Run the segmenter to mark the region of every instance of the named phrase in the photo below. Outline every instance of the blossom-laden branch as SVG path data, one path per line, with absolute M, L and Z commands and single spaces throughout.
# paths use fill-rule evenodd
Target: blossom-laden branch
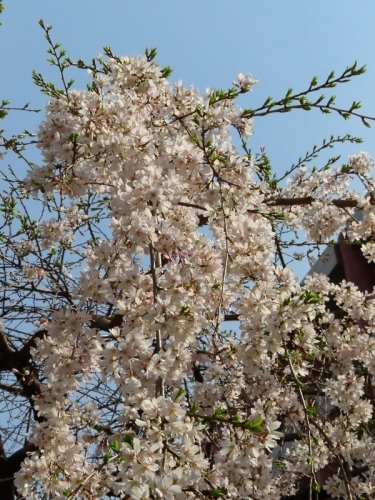
M 375 307 L 370 290 L 321 275 L 307 276 L 302 285 L 290 267 L 296 260 L 314 256 L 324 242 L 333 244 L 339 231 L 345 231 L 345 240 L 358 246 L 369 262 L 374 261 L 374 163 L 364 152 L 350 157 L 347 164 L 337 167 L 338 155 L 318 167 L 308 168 L 309 161 L 334 144 L 361 142 L 352 136 L 332 137 L 277 176 L 264 148 L 254 156 L 248 147 L 253 118 L 297 108 L 337 112 L 345 118 L 357 115 L 366 125 L 371 118 L 358 113 L 358 101 L 346 109 L 336 107 L 332 97 L 309 98 L 364 72 L 354 64 L 337 77 L 332 74 L 320 86 L 315 78 L 307 89 L 241 112 L 235 98 L 251 90 L 257 80 L 242 73 L 229 90 L 211 89 L 203 96 L 195 89 L 168 82 L 172 68 L 159 68 L 154 48 L 141 57 L 116 57 L 109 48 L 90 64 L 70 60 L 51 38 L 51 28 L 41 23 L 49 46 L 49 61 L 58 69 L 62 88 L 34 72 L 34 82 L 50 99 L 38 130 L 3 138 L 2 148 L 29 169 L 20 179 L 13 168 L 3 174 L 6 187 L 0 195 L 0 315 L 0 369 L 4 377 L 0 386 L 10 423 L 3 431 L 0 481 L 21 497 L 163 499 L 221 498 L 290 499 L 297 493 L 311 499 L 325 491 L 332 496 L 356 499 L 373 496 L 375 450 L 373 414 L 374 409 Z M 67 68 L 90 70 L 90 82 L 87 91 L 73 91 L 73 81 L 66 78 Z M 37 145 L 41 153 L 40 166 L 28 159 L 29 142 Z M 361 182 L 367 197 L 351 189 L 351 180 Z M 242 150 L 232 140 L 233 131 L 241 136 Z M 238 323 L 235 331 L 223 329 L 229 320 Z M 0 110 L 5 118 L 10 106 L 5 100 Z

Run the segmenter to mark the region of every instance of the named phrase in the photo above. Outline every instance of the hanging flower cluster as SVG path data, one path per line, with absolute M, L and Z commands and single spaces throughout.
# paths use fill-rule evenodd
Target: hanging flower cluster
M 68 90 L 52 96 L 36 135 L 43 162 L 32 165 L 22 186 L 27 194 L 56 209 L 32 225 L 28 238 L 12 240 L 11 249 L 23 261 L 22 272 L 30 290 L 43 294 L 43 285 L 53 290 L 54 307 L 34 320 L 42 332 L 31 347 L 33 366 L 37 367 L 39 384 L 31 398 L 34 417 L 28 440 L 34 446 L 14 479 L 18 493 L 28 499 L 78 498 L 175 499 L 219 498 L 276 500 L 299 491 L 304 485 L 317 491 L 324 487 L 333 497 L 372 498 L 375 486 L 375 446 L 373 417 L 375 354 L 375 302 L 350 283 L 333 284 L 327 277 L 314 274 L 301 283 L 285 262 L 291 232 L 302 232 L 311 244 L 322 244 L 344 230 L 349 240 L 367 240 L 362 248 L 368 259 L 373 261 L 374 203 L 350 189 L 351 178 L 358 177 L 368 190 L 373 182 L 373 162 L 363 153 L 351 158 L 345 168 L 312 170 L 301 164 L 294 169 L 283 189 L 269 177 L 265 155 L 253 156 L 235 145 L 252 135 L 252 112 L 236 107 L 235 97 L 250 90 L 257 80 L 241 73 L 230 91 L 208 90 L 206 94 L 168 81 L 169 68 L 161 69 L 150 52 L 143 57 L 117 58 L 109 50 L 90 69 L 91 82 L 88 91 Z M 238 321 L 236 331 L 225 330 L 226 320 Z M 56 253 L 60 256 L 58 273 L 51 263 Z M 329 465 L 331 472 L 323 482 L 319 474 Z M 32 375 L 28 373 L 17 376 L 22 386 Z M 355 218 L 355 209 L 363 211 L 361 221 Z M 342 313 L 336 315 L 331 303 Z

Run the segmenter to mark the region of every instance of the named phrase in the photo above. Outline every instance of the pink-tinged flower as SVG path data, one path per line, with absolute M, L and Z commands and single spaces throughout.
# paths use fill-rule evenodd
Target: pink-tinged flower
M 180 485 L 176 484 L 175 479 L 171 476 L 165 476 L 162 478 L 156 478 L 156 487 L 161 498 L 165 498 L 167 500 L 171 500 L 175 499 L 177 495 L 181 493 L 182 489 Z
M 143 485 L 134 487 L 130 490 L 131 498 L 135 500 L 146 500 L 151 497 L 150 496 L 150 490 L 149 485 L 145 484 Z
M 277 440 L 278 440 L 283 436 L 283 432 L 275 431 L 280 427 L 281 423 L 282 422 L 276 421 L 274 421 L 264 427 L 264 432 L 267 433 L 265 437 L 262 436 L 261 442 L 266 449 L 271 450 L 271 449 L 276 447 L 277 445 Z
M 241 89 L 242 92 L 247 92 L 252 90 L 252 88 L 258 81 L 257 79 L 253 78 L 251 74 L 243 75 L 245 74 L 239 73 L 237 77 L 237 81 L 234 81 L 233 84 Z

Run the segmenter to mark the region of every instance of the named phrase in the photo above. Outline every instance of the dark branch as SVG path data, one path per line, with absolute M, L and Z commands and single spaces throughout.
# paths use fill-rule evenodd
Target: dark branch
M 95 328 L 104 331 L 109 332 L 109 330 L 115 327 L 121 327 L 123 319 L 123 315 L 119 314 L 115 314 L 109 317 L 105 316 L 93 315 L 92 320 L 90 324 L 90 328 Z
M 263 201 L 269 206 L 286 206 L 307 205 L 311 204 L 315 201 L 326 201 L 330 203 L 339 208 L 356 208 L 359 203 L 355 200 L 343 200 L 339 199 L 325 200 L 320 200 L 316 198 L 312 197 L 302 197 L 298 198 L 270 198 Z

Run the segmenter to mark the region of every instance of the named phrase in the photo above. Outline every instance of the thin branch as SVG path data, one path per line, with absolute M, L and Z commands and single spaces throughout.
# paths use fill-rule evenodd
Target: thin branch
M 158 303 L 157 302 L 157 297 L 158 293 L 156 269 L 161 267 L 161 260 L 160 253 L 155 251 L 151 242 L 150 244 L 150 251 L 151 271 L 153 286 L 154 304 Z M 156 381 L 155 393 L 155 397 L 164 396 L 165 390 L 164 385 L 164 381 L 162 377 L 158 377 Z M 154 353 L 159 353 L 162 349 L 162 338 L 160 328 L 156 333 L 156 343 Z
M 320 200 L 316 198 L 309 196 L 310 197 L 288 198 L 270 198 L 263 201 L 269 206 L 290 206 L 307 205 L 311 204 L 316 201 L 323 201 L 328 202 L 335 206 L 339 208 L 357 208 L 358 204 L 357 200 L 343 200 L 339 199 L 325 200 Z
M 291 372 L 296 383 L 297 388 L 304 411 L 308 439 L 310 467 L 311 473 L 310 477 L 309 492 L 309 500 L 312 500 L 312 494 L 313 486 L 312 481 L 314 480 L 316 483 L 316 474 L 314 468 L 313 460 L 312 455 L 312 432 L 311 428 L 308 414 L 308 410 L 305 399 L 303 394 L 290 356 L 288 356 L 288 361 Z
M 38 113 L 42 110 L 40 109 L 30 109 L 26 107 L 21 108 L 17 107 L 1 107 L 0 109 L 16 111 L 25 111 L 29 112 Z

